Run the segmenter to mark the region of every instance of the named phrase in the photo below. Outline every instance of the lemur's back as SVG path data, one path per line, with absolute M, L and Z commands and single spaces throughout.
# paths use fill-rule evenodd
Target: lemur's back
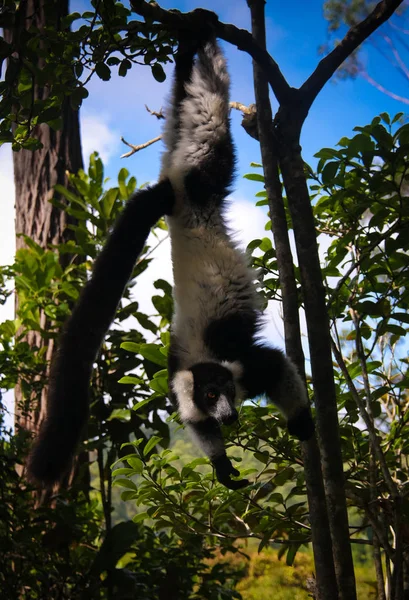
M 189 353 L 189 362 L 199 362 L 206 359 L 212 358 L 205 346 L 205 331 L 209 324 L 236 314 L 253 312 L 256 306 L 256 294 L 245 255 L 239 250 L 220 226 L 216 227 L 206 224 L 200 225 L 194 228 L 186 228 L 176 219 L 170 219 L 169 224 L 172 242 L 172 256 L 174 276 L 174 293 L 175 310 L 173 322 L 173 331 L 177 336 L 179 342 Z

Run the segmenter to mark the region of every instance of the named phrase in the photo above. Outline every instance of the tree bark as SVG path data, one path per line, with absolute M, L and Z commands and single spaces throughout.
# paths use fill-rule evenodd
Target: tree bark
M 275 145 L 268 83 L 260 66 L 253 60 L 254 85 L 257 108 L 258 129 L 265 182 L 277 258 L 283 306 L 285 341 L 287 353 L 296 365 L 301 375 L 305 377 L 304 355 L 302 351 L 298 296 L 284 205 Z M 302 452 L 307 489 L 316 576 L 316 600 L 325 600 L 329 598 L 336 600 L 338 593 L 333 557 L 332 546 L 318 445 L 315 438 L 310 441 L 302 444 Z M 264 0 L 248 0 L 252 19 L 252 34 L 261 48 L 266 49 Z
M 38 125 L 33 134 L 44 146 L 37 151 L 22 150 L 13 153 L 15 190 L 16 230 L 16 249 L 24 247 L 24 238 L 21 234 L 27 235 L 43 248 L 47 248 L 51 244 L 58 244 L 66 242 L 72 238 L 72 233 L 66 226 L 74 221 L 63 211 L 53 206 L 49 201 L 54 195 L 53 187 L 57 184 L 68 185 L 67 171 L 76 173 L 83 165 L 80 136 L 79 112 L 72 109 L 68 98 L 62 103 L 61 112 L 63 126 L 59 131 L 55 131 L 46 124 Z M 41 30 L 46 26 L 60 29 L 61 19 L 68 14 L 68 0 L 22 0 L 17 13 L 14 29 L 3 32 L 6 40 L 13 44 L 17 52 L 21 32 L 25 29 L 34 26 Z M 35 406 L 22 397 L 21 389 L 18 385 L 15 389 L 15 425 L 30 431 L 36 431 L 40 422 L 45 415 L 47 390 L 43 388 L 39 404 Z M 47 346 L 46 355 L 49 362 L 53 351 L 53 341 L 45 341 L 38 332 L 31 331 L 27 336 L 27 341 L 34 350 Z M 34 100 L 47 97 L 48 89 L 34 84 L 33 90 Z M 46 328 L 46 316 L 41 314 L 42 327 Z M 41 57 L 37 63 L 41 69 L 42 63 Z M 60 197 L 61 203 L 66 201 Z
M 340 444 L 335 386 L 334 381 L 329 326 L 325 300 L 325 294 L 320 267 L 314 220 L 308 191 L 299 141 L 300 127 L 292 114 L 290 120 L 284 116 L 279 121 L 280 155 L 280 165 L 289 204 L 293 225 L 301 278 L 308 334 L 319 443 L 335 565 L 340 600 L 354 600 L 356 596 L 355 580 L 349 536 L 349 531 L 344 484 L 343 465 Z

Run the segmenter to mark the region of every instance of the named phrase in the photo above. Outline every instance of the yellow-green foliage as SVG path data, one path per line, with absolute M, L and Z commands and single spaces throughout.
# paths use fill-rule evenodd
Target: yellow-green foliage
M 228 562 L 231 566 L 242 570 L 243 577 L 239 582 L 236 589 L 241 593 L 243 600 L 291 600 L 308 600 L 311 596 L 308 591 L 308 582 L 313 583 L 314 566 L 311 552 L 298 552 L 293 566 L 287 566 L 284 558 L 278 559 L 276 549 L 265 549 L 259 554 L 256 549 L 248 547 L 242 550 L 249 556 L 250 560 L 245 559 L 240 552 L 233 555 L 228 555 L 228 559 L 219 557 L 219 562 Z M 376 587 L 374 570 L 369 549 L 364 560 L 354 555 L 358 600 L 376 600 Z
M 248 574 L 237 586 L 238 591 L 242 594 L 243 600 L 270 600 L 272 597 L 275 600 L 308 600 L 307 580 L 312 578 L 313 568 L 313 561 L 309 554 L 302 553 L 298 553 L 293 567 L 286 566 L 285 560 L 279 560 L 277 557 L 277 550 L 267 549 L 260 554 L 254 553 L 250 553 L 250 562 Z

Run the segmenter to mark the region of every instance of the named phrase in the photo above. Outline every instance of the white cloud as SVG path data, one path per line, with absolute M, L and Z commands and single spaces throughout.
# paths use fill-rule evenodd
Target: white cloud
M 15 225 L 14 221 L 15 213 L 15 202 L 14 181 L 12 155 L 11 147 L 3 145 L 0 149 L 0 186 L 2 197 L 2 201 L 0 209 L 0 265 L 12 264 L 14 260 L 15 248 Z M 0 322 L 5 320 L 14 318 L 14 298 L 10 297 L 4 306 L 0 306 Z
M 2 146 L 0 149 L 0 185 L 2 200 L 0 216 L 0 265 L 9 264 L 13 261 L 15 249 L 14 216 L 14 205 L 15 201 L 12 153 L 10 146 Z
M 0 208 L 0 265 L 10 264 L 14 261 L 15 247 L 15 226 L 14 222 L 15 208 L 14 177 L 13 172 L 12 151 L 10 145 L 3 145 L 0 149 L 0 186 L 2 197 L 2 202 Z M 13 412 L 14 410 L 14 392 L 10 390 L 3 394 L 2 401 L 5 409 L 4 418 L 4 423 L 7 428 L 12 428 L 14 420 Z M 10 320 L 14 318 L 14 297 L 10 296 L 5 305 L 0 305 L 0 323 L 6 320 Z
M 90 113 L 85 109 L 81 115 L 81 131 L 82 147 L 85 165 L 88 164 L 89 155 L 96 151 L 98 152 L 104 164 L 108 163 L 111 157 L 119 154 L 120 138 L 119 132 L 112 128 L 109 123 L 110 118 L 106 115 L 97 116 Z

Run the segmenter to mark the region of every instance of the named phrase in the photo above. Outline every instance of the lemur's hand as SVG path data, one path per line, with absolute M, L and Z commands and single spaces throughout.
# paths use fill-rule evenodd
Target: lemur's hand
M 231 475 L 236 477 L 240 475 L 240 472 L 234 468 L 229 458 L 225 455 L 212 461 L 216 471 L 216 475 L 219 482 L 229 489 L 238 490 L 250 484 L 249 480 L 245 479 L 240 480 L 236 481 L 231 479 Z
M 304 407 L 293 417 L 289 420 L 287 426 L 290 434 L 295 436 L 301 441 L 307 441 L 313 436 L 315 428 L 314 422 L 312 418 L 311 411 L 309 407 Z

